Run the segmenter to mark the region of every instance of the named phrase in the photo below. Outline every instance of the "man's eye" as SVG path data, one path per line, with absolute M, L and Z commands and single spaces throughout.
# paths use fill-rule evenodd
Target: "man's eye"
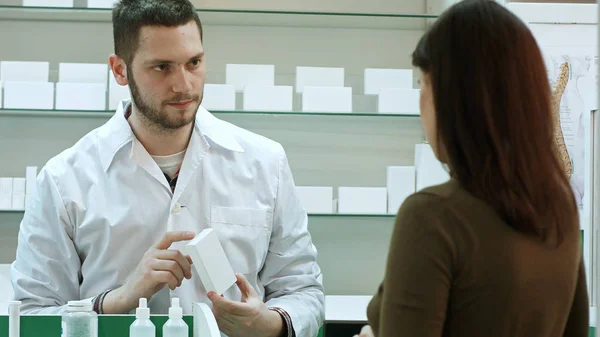
M 168 69 L 168 65 L 166 64 L 161 64 L 157 66 L 154 69 L 154 70 L 159 71 L 164 71 Z
M 194 67 L 196 67 L 200 65 L 201 61 L 200 59 L 196 59 L 191 61 L 191 65 Z

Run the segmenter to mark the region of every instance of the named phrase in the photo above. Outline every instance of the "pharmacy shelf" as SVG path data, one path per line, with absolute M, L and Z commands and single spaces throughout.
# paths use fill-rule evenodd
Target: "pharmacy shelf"
M 346 113 L 292 112 L 272 112 L 250 111 L 213 111 L 210 112 L 216 115 L 233 115 L 276 116 L 328 116 L 351 117 L 387 118 L 391 117 L 412 118 L 410 119 L 420 118 L 420 115 L 404 114 L 389 114 L 367 113 Z M 42 110 L 20 109 L 0 109 L 0 116 L 47 117 L 75 117 L 88 118 L 109 117 L 113 115 L 115 111 L 89 111 L 67 110 Z
M 397 215 L 393 214 L 308 214 L 309 217 L 315 217 L 336 218 L 393 218 Z M 24 210 L 8 210 L 0 209 L 0 213 L 24 213 Z
M 341 12 L 280 11 L 262 10 L 198 9 L 198 13 L 203 23 L 209 25 L 262 26 L 289 27 L 359 28 L 386 29 L 423 29 L 427 20 L 435 19 L 438 15 L 418 14 L 359 13 Z M 27 20 L 97 22 L 111 22 L 111 9 L 106 8 L 56 7 L 27 7 L 2 5 L 0 9 L 0 19 L 11 20 Z

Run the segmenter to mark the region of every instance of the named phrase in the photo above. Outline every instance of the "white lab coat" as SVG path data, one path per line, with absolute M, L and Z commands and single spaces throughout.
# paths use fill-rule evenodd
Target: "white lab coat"
M 324 317 L 324 297 L 322 285 L 317 279 L 321 273 L 317 261 L 317 252 L 307 228 L 307 215 L 299 203 L 285 152 L 280 144 L 220 120 L 200 106 L 174 194 L 158 166 L 134 135 L 123 114 L 128 102 L 123 101 L 115 115 L 104 125 L 88 134 L 72 147 L 49 161 L 38 175 L 36 193 L 28 202 L 18 237 L 17 257 L 11 269 L 15 298 L 23 302 L 22 312 L 33 314 L 58 314 L 64 312 L 67 301 L 91 298 L 106 290 L 121 286 L 140 261 L 144 253 L 168 231 L 200 231 L 211 226 L 216 229 L 227 256 L 235 272 L 244 274 L 269 307 L 282 307 L 291 317 L 297 336 L 316 336 Z M 185 314 L 191 314 L 192 302 L 210 303 L 196 271 L 192 268 L 193 276 L 173 292 L 167 287 L 151 298 L 149 305 L 153 313 L 167 313 L 170 297 L 179 297 Z M 224 296 L 239 301 L 242 296 L 235 285 Z M 181 249 L 184 243 L 173 244 L 170 249 Z

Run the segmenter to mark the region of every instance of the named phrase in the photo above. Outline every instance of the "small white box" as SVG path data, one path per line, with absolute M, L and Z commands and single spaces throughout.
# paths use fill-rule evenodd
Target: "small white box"
M 2 177 L 0 180 L 0 209 L 4 210 L 8 210 L 12 209 L 13 182 L 13 178 L 6 177 Z
M 378 95 L 383 88 L 392 88 L 413 89 L 413 73 L 412 69 L 379 69 L 367 68 L 364 72 L 364 95 Z
M 88 0 L 87 5 L 88 8 L 113 8 L 115 3 L 118 1 L 116 0 Z
M 404 89 L 382 88 L 378 98 L 378 112 L 384 114 L 397 114 L 420 115 L 420 89 Z
M 387 188 L 365 187 L 339 187 L 338 192 L 339 203 L 338 204 L 338 210 L 340 214 L 387 214 Z
M 25 210 L 25 178 L 13 178 L 13 182 L 12 205 L 12 210 Z
M 445 183 L 450 179 L 449 173 L 446 170 L 442 164 L 436 157 L 430 145 L 428 144 L 417 144 L 415 148 L 416 185 L 416 191 L 419 191 L 425 188 Z
M 388 214 L 396 214 L 404 200 L 414 193 L 415 193 L 415 188 L 416 172 L 414 166 L 392 166 L 387 168 L 387 180 L 388 202 Z
M 244 87 L 243 102 L 243 109 L 247 111 L 274 111 L 291 112 L 293 108 L 293 90 L 292 86 L 268 86 L 248 85 Z
M 310 214 L 331 214 L 334 212 L 333 208 L 333 187 L 302 186 L 297 186 L 296 191 L 301 204 L 306 212 Z
M 66 83 L 96 83 L 103 84 L 106 91 L 107 86 L 108 72 L 107 74 L 108 64 L 96 64 L 74 63 L 59 63 L 59 82 Z
M 215 84 L 205 84 L 204 87 L 203 97 L 201 105 L 206 109 L 210 111 L 213 110 L 232 111 L 235 110 L 236 96 L 235 88 L 233 85 Z
M 302 98 L 302 110 L 306 112 L 344 113 L 352 113 L 352 88 L 350 87 L 339 88 L 333 87 L 317 87 L 305 86 Z
M 9 61 L 2 61 L 0 64 L 0 82 L 48 82 L 49 76 L 49 62 L 31 62 Z
M 236 277 L 218 238 L 217 234 L 213 228 L 208 228 L 199 233 L 196 237 L 185 246 L 185 251 L 191 258 L 194 266 L 204 286 L 207 293 L 212 291 L 219 295 L 221 295 L 236 283 Z
M 73 0 L 23 0 L 23 6 L 32 6 L 53 7 L 73 7 Z
M 51 110 L 54 106 L 54 83 L 48 82 L 6 82 L 4 85 L 4 108 L 9 109 L 46 109 Z
M 117 109 L 118 106 L 122 100 L 130 99 L 131 95 L 129 90 L 129 86 L 122 86 L 117 83 L 111 70 L 109 68 L 109 104 L 108 109 L 111 110 Z
M 60 83 L 56 83 L 56 110 L 106 110 L 106 87 L 104 84 L 94 83 Z
M 274 86 L 275 66 L 273 65 L 238 64 L 226 64 L 226 84 L 235 86 L 237 92 L 243 92 L 246 85 L 255 85 Z
M 305 86 L 328 87 L 344 87 L 345 80 L 344 76 L 345 72 L 344 68 L 311 67 L 302 67 L 300 66 L 296 68 L 296 93 L 302 93 Z
M 24 178 L 19 177 L 17 178 L 13 178 L 12 189 L 12 193 L 15 194 L 20 194 L 24 195 L 26 192 L 26 179 Z
M 29 166 L 27 167 L 26 168 L 26 185 L 25 200 L 26 204 L 27 204 L 30 197 L 34 194 L 35 194 L 37 183 L 37 169 L 39 169 L 35 166 Z

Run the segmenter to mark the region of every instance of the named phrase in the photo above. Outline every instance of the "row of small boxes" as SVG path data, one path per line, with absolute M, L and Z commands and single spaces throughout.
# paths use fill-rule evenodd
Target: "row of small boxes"
M 31 6 L 54 7 L 74 7 L 74 0 L 23 0 L 23 6 Z M 87 8 L 112 8 L 114 4 L 117 0 L 87 0 Z
M 412 194 L 425 188 L 443 183 L 449 180 L 449 174 L 435 156 L 429 144 L 417 144 L 415 150 L 415 166 L 395 166 L 387 168 L 387 187 L 339 187 L 336 200 L 333 196 L 333 187 L 315 186 L 300 186 L 296 188 L 300 201 L 307 213 L 312 214 L 396 214 L 404 200 Z
M 25 209 L 27 198 L 34 193 L 36 184 L 37 171 L 37 167 L 26 167 L 26 178 L 18 177 L 15 178 L 11 177 L 0 177 L 0 210 L 17 210 L 21 211 Z
M 22 62 L 2 61 L 0 65 L 0 80 L 4 87 L 4 109 L 106 110 L 108 81 L 108 107 L 113 110 L 121 100 L 129 98 L 130 94 L 127 86 L 121 86 L 117 84 L 106 64 L 59 63 L 59 79 L 56 84 L 49 82 L 49 62 Z M 247 111 L 292 111 L 293 99 L 293 86 L 275 86 L 275 65 L 255 65 L 227 64 L 226 69 L 226 84 L 206 84 L 204 90 L 203 106 L 209 110 L 235 110 L 236 100 L 236 92 L 244 92 L 243 109 Z M 344 68 L 305 67 L 296 67 L 296 92 L 302 94 L 302 111 L 310 112 L 352 113 L 352 88 L 344 86 Z M 388 113 L 419 114 L 419 90 L 412 88 L 413 78 L 412 69 L 365 69 L 364 76 L 364 95 L 377 95 L 379 99 L 378 113 Z M 0 90 L 0 107 L 2 107 L 2 94 Z

